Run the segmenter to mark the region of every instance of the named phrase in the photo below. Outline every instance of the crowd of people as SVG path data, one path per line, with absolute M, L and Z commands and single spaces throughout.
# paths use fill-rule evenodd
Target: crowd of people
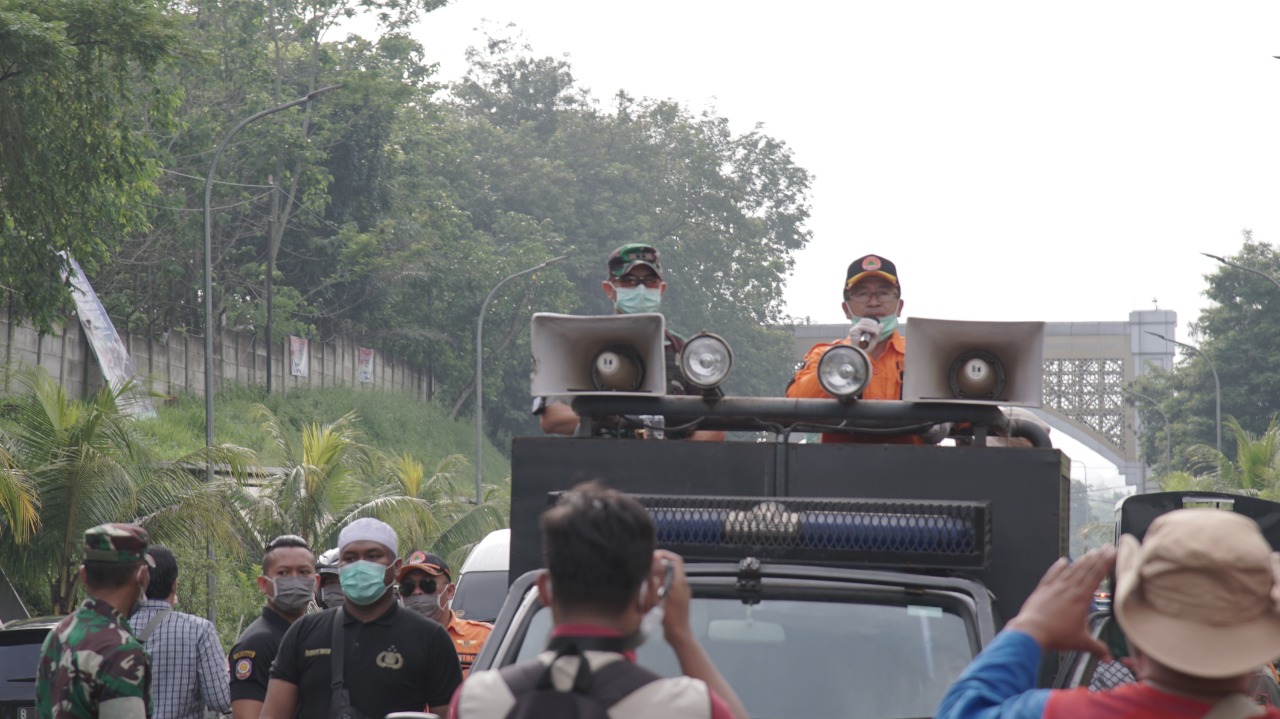
M 588 697 L 617 719 L 649 716 L 747 719 L 749 712 L 699 643 L 690 625 L 691 592 L 680 555 L 656 548 L 654 523 L 638 501 L 594 481 L 566 491 L 540 518 L 546 566 L 535 587 L 551 613 L 554 624 L 544 651 L 533 660 L 463 676 L 487 633 L 479 623 L 462 621 L 447 608 L 454 587 L 447 563 L 424 551 L 399 559 L 396 533 L 379 519 L 355 519 L 340 532 L 338 568 L 343 597 L 338 605 L 311 612 L 319 578 L 310 548 L 299 537 L 279 537 L 267 546 L 259 585 L 267 599 L 263 612 L 224 656 L 210 622 L 175 610 L 179 572 L 171 551 L 149 544 L 147 532 L 135 524 L 106 524 L 86 531 L 81 575 L 89 597 L 46 638 L 37 670 L 37 712 L 42 718 L 183 719 L 230 712 L 234 719 L 380 717 L 399 711 L 428 711 L 455 719 L 561 715 L 571 703 Z M 1260 706 L 1248 692 L 1257 670 L 1280 655 L 1280 560 L 1254 521 L 1228 510 L 1179 509 L 1156 518 L 1141 541 L 1126 534 L 1117 545 L 1053 564 L 1018 612 L 950 687 L 935 715 L 941 719 L 1096 717 L 1280 717 L 1275 706 Z M 1112 648 L 1091 634 L 1087 622 L 1093 592 L 1107 576 L 1115 577 L 1114 615 L 1125 637 L 1134 682 L 1108 690 L 1036 688 L 1037 674 L 1045 652 L 1085 650 L 1109 661 Z M 682 677 L 661 677 L 635 664 L 635 649 L 646 637 L 645 617 L 661 602 L 661 634 L 678 659 Z
M 426 711 L 457 719 L 562 716 L 586 699 L 615 719 L 652 716 L 747 719 L 747 709 L 700 644 L 690 624 L 691 591 L 680 556 L 657 548 L 653 520 L 637 501 L 596 481 L 564 493 L 540 518 L 545 567 L 535 586 L 554 623 L 544 651 L 532 660 L 493 670 L 469 672 L 492 627 L 460 617 L 449 606 L 457 585 L 445 559 L 425 551 L 401 552 L 394 528 L 375 518 L 354 519 L 340 531 L 337 548 L 318 557 L 305 540 L 289 534 L 266 544 L 257 584 L 266 599 L 262 612 L 224 655 L 209 621 L 175 610 L 179 572 L 172 551 L 150 544 L 146 530 L 134 524 L 106 524 L 86 531 L 80 576 L 89 597 L 49 633 L 37 669 L 37 712 L 42 719 L 196 719 L 209 711 L 243 719 L 378 719 L 393 712 Z M 1182 508 L 1156 518 L 1142 539 L 1124 535 L 1117 545 L 1053 564 L 1018 612 L 950 687 L 935 715 L 943 719 L 1094 717 L 1280 718 L 1280 709 L 1258 705 L 1246 692 L 1259 667 L 1280 657 L 1280 560 L 1254 521 L 1227 510 Z M 791 398 L 824 396 L 813 375 L 818 356 L 834 343 L 859 344 L 868 352 L 879 378 L 865 390 L 868 400 L 900 397 L 905 344 L 896 322 L 903 305 L 897 267 L 883 256 L 865 255 L 849 266 L 841 304 L 851 323 L 846 337 L 813 347 L 786 392 Z M 1094 590 L 1110 576 L 1115 618 L 1124 634 L 1134 683 L 1103 691 L 1041 689 L 1035 684 L 1044 653 L 1075 649 L 1110 660 L 1110 647 L 1091 635 L 1087 619 Z M 657 250 L 646 245 L 626 245 L 609 256 L 604 290 L 620 313 L 658 311 L 665 286 Z M 682 676 L 660 677 L 635 663 L 635 647 L 658 628 L 678 660 Z M 571 434 L 579 423 L 570 406 L 550 400 L 535 404 L 546 432 Z M 667 336 L 668 355 L 678 351 L 682 338 Z M 660 627 L 645 626 L 659 604 Z M 686 439 L 718 441 L 716 432 Z
M 312 717 L 327 719 L 335 702 L 374 718 L 396 711 L 444 711 L 493 626 L 462 618 L 449 607 L 456 588 L 448 562 L 436 555 L 419 550 L 400 560 L 395 530 L 381 520 L 366 518 L 353 521 L 341 530 L 334 564 L 320 564 L 308 542 L 294 535 L 279 536 L 266 544 L 257 585 L 266 599 L 261 613 L 224 653 L 212 622 L 177 610 L 179 566 L 171 549 L 150 543 L 146 530 L 134 524 L 105 524 L 85 532 L 84 561 L 80 574 L 89 598 L 52 630 L 43 648 L 37 674 L 37 709 L 40 717 L 127 719 L 200 719 L 210 714 L 230 714 L 233 719 Z M 340 688 L 334 689 L 333 656 L 341 657 Z

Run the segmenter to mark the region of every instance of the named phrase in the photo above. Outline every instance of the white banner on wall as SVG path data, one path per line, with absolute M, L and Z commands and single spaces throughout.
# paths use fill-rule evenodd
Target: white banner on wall
M 362 347 L 358 349 L 358 367 L 357 378 L 360 383 L 372 383 L 374 380 L 374 366 L 375 350 Z
M 309 377 L 309 348 L 307 339 L 294 336 L 290 336 L 291 364 L 291 375 L 299 377 Z

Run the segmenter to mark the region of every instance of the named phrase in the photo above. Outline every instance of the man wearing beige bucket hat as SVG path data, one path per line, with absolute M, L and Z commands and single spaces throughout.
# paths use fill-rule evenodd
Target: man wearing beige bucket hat
M 1156 518 L 1142 542 L 1126 534 L 1115 549 L 1107 547 L 1092 551 L 1073 564 L 1062 558 L 1050 568 L 1018 614 L 965 671 L 942 700 L 936 719 L 1098 717 L 1172 717 L 1234 719 L 1252 716 L 1280 717 L 1280 710 L 1256 705 L 1245 693 L 1258 667 L 1280 655 L 1280 556 L 1274 553 L 1254 521 L 1233 512 L 1215 509 L 1180 509 Z M 1127 638 L 1139 682 L 1107 691 L 1034 689 L 1042 651 L 1082 650 L 1106 657 L 1108 648 L 1089 634 L 1087 623 L 1090 595 L 1114 565 L 1116 572 L 1115 617 Z

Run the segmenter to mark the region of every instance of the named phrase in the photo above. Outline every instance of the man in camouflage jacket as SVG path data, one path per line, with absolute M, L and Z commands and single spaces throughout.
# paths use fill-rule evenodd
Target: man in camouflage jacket
M 88 597 L 76 611 L 62 620 L 45 639 L 37 671 L 36 702 L 39 719 L 146 719 L 150 712 L 151 663 L 143 645 L 134 637 L 126 619 L 133 607 L 143 601 L 149 580 L 147 557 L 148 534 L 140 526 L 128 524 L 104 524 L 85 531 L 84 562 L 79 572 Z

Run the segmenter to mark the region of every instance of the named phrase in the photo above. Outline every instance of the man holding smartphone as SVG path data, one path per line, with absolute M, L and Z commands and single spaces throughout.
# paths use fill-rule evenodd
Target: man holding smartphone
M 695 638 L 689 622 L 690 589 L 679 554 L 655 549 L 656 539 L 651 517 L 637 501 L 598 482 L 587 482 L 562 495 L 557 504 L 542 515 L 541 525 L 547 568 L 537 582 L 539 597 L 552 611 L 554 626 L 547 649 L 534 660 L 471 675 L 455 696 L 450 717 L 473 719 L 532 716 L 566 716 L 586 703 L 613 717 L 663 716 L 669 718 L 750 719 L 746 709 Z M 677 657 L 684 676 L 665 679 L 634 664 L 634 648 L 645 639 L 646 617 L 661 602 L 661 631 Z

